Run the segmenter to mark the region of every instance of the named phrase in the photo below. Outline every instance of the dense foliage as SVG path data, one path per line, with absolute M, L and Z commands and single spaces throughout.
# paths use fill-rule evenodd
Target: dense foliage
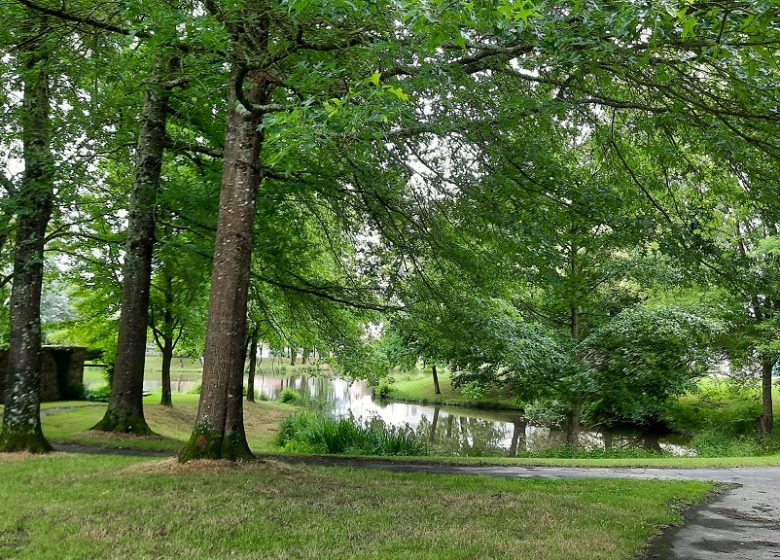
M 245 1 L 106 2 L 19 0 L 6 2 L 0 40 L 0 154 L 3 160 L 0 176 L 0 291 L 27 303 L 0 310 L 11 319 L 11 353 L 22 348 L 20 308 L 44 318 L 43 339 L 100 348 L 116 373 L 108 412 L 98 429 L 147 434 L 140 395 L 146 342 L 153 341 L 162 355 L 170 405 L 170 363 L 175 353 L 204 359 L 204 390 L 193 437 L 182 457 L 247 457 L 241 400 L 246 352 L 261 343 L 292 360 L 324 359 L 343 375 L 378 380 L 392 368 L 425 363 L 449 366 L 456 388 L 503 391 L 526 406 L 557 407 L 571 423 L 656 423 L 668 400 L 685 392 L 710 367 L 727 358 L 735 370 L 763 379 L 762 430 L 772 431 L 772 373 L 778 358 L 779 135 L 777 50 L 780 46 L 780 12 L 775 2 L 577 2 L 498 0 L 475 2 L 265 0 Z M 35 341 L 8 372 L 35 387 Z M 25 417 L 38 417 L 37 397 L 26 390 L 6 393 L 6 417 L 24 400 Z M 46 261 L 24 250 L 45 240 Z M 28 204 L 32 192 L 45 194 L 38 206 Z M 23 225 L 34 220 L 44 238 Z

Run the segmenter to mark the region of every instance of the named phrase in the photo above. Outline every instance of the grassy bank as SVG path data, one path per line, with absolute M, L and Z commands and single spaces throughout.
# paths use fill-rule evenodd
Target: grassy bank
M 481 477 L 394 473 L 363 469 L 285 465 L 269 461 L 244 466 L 199 462 L 181 466 L 173 462 L 124 457 L 61 454 L 45 457 L 0 456 L 0 499 L 5 514 L 0 517 L 0 556 L 18 559 L 164 558 L 389 559 L 452 559 L 615 560 L 635 557 L 658 527 L 680 522 L 680 506 L 702 500 L 713 487 L 711 483 L 614 480 L 581 481 L 490 479 Z
M 508 398 L 495 392 L 476 398 L 471 397 L 452 387 L 450 373 L 442 370 L 438 375 L 440 384 L 441 394 L 436 395 L 431 372 L 421 373 L 401 373 L 393 375 L 394 381 L 389 399 L 407 402 L 415 402 L 423 404 L 435 404 L 481 408 L 518 409 L 518 404 L 512 398 Z
M 151 428 L 158 435 L 149 437 L 138 437 L 87 431 L 102 418 L 106 404 L 80 401 L 43 403 L 42 409 L 42 422 L 44 434 L 53 442 L 74 443 L 111 447 L 166 451 L 177 452 L 191 434 L 196 415 L 199 396 L 190 394 L 173 394 L 173 408 L 159 406 L 160 395 L 154 393 L 144 399 L 145 416 Z M 274 450 L 272 442 L 283 418 L 295 411 L 297 407 L 276 402 L 259 401 L 244 404 L 245 424 L 247 436 L 252 449 L 260 453 Z

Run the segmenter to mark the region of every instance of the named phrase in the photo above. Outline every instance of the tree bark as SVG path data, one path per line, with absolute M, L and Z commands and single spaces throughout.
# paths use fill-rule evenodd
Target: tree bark
M 24 71 L 23 84 L 22 146 L 25 168 L 17 201 L 18 207 L 14 276 L 10 302 L 10 341 L 2 431 L 0 435 L 0 452 L 28 451 L 35 453 L 49 452 L 52 448 L 42 433 L 40 418 L 41 334 L 40 310 L 43 276 L 45 235 L 52 212 L 54 193 L 54 168 L 51 150 L 51 130 L 49 121 L 50 99 L 47 46 L 33 40 L 28 51 L 20 53 Z M 29 21 L 30 36 L 43 36 L 46 32 L 46 21 L 32 16 Z
M 190 440 L 179 453 L 179 461 L 202 458 L 238 460 L 254 458 L 247 443 L 243 422 L 243 377 L 247 322 L 247 299 L 257 190 L 261 179 L 260 152 L 263 134 L 258 129 L 262 117 L 241 107 L 237 90 L 246 73 L 238 64 L 231 74 L 231 88 L 226 126 L 223 175 L 213 264 L 202 388 L 197 418 Z M 260 103 L 264 96 L 259 85 L 254 83 L 249 98 Z
M 165 70 L 159 69 L 152 83 L 147 84 L 141 116 L 141 127 L 137 144 L 137 160 L 133 188 L 131 194 L 127 234 L 118 340 L 111 396 L 105 416 L 92 430 L 127 433 L 138 435 L 148 435 L 152 433 L 145 419 L 143 409 L 143 382 L 148 323 L 148 313 L 155 228 L 155 214 L 166 135 L 166 120 L 170 91 L 165 88 L 162 76 Z
M 174 316 L 174 308 L 175 298 L 173 280 L 167 269 L 164 274 L 164 303 L 162 333 L 163 343 L 161 348 L 162 358 L 161 381 L 161 405 L 171 407 L 172 403 L 171 378 L 171 365 L 175 348 L 181 335 L 182 329 L 180 325 L 179 337 L 175 338 L 176 322 Z M 159 340 L 157 340 L 159 346 Z
M 441 395 L 441 391 L 438 377 L 437 368 L 435 364 L 432 367 L 432 373 L 434 385 L 435 393 L 437 395 Z
M 257 360 L 258 342 L 256 333 L 254 333 L 251 339 L 249 355 L 249 362 L 247 386 L 247 402 L 255 402 L 255 391 L 254 386 L 257 364 Z
M 171 371 L 171 365 L 174 351 L 173 338 L 166 335 L 164 337 L 164 345 L 162 351 L 161 385 L 162 392 L 160 405 L 165 406 L 172 407 Z
M 295 348 L 290 348 L 290 355 L 291 357 L 290 366 L 295 366 L 296 364 L 296 359 L 297 353 Z
M 762 435 L 768 436 L 772 435 L 774 422 L 773 413 L 772 382 L 772 374 L 774 362 L 769 356 L 765 355 L 761 359 L 762 365 L 762 414 L 760 418 L 759 425 L 760 431 Z

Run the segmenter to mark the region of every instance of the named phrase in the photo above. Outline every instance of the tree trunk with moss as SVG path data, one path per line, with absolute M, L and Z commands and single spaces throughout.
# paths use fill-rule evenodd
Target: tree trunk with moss
M 260 152 L 263 134 L 258 130 L 261 118 L 258 114 L 247 110 L 241 103 L 238 88 L 248 91 L 249 99 L 262 104 L 264 86 L 254 81 L 249 89 L 244 83 L 247 72 L 238 65 L 231 74 L 231 88 L 225 138 L 223 177 L 213 263 L 202 386 L 197 417 L 191 438 L 179 454 L 180 462 L 198 458 L 240 460 L 253 458 L 246 439 L 243 420 L 243 378 L 247 327 L 246 314 L 257 190 L 261 181 Z
M 40 37 L 46 37 L 46 21 L 31 16 L 28 29 L 31 39 L 26 42 L 27 50 L 20 53 L 19 58 L 23 68 L 22 146 L 25 169 L 17 200 L 18 205 L 13 284 L 10 301 L 10 340 L 2 432 L 0 432 L 0 452 L 27 451 L 37 453 L 49 452 L 52 448 L 42 433 L 40 418 L 41 330 L 40 308 L 43 278 L 44 249 L 47 226 L 51 217 L 54 197 L 54 169 L 51 146 L 49 71 L 49 49 Z
M 141 115 L 141 127 L 137 144 L 137 159 L 133 189 L 131 193 L 123 277 L 122 297 L 117 348 L 111 395 L 108 407 L 103 418 L 92 430 L 142 435 L 148 435 L 152 433 L 145 419 L 143 409 L 143 384 L 148 322 L 149 295 L 152 269 L 152 258 L 155 230 L 155 214 L 166 135 L 166 120 L 170 93 L 158 74 L 153 81 L 147 85 Z

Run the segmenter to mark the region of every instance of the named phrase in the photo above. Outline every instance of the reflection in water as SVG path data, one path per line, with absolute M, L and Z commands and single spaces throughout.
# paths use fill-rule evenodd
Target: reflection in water
M 365 382 L 311 375 L 259 375 L 255 380 L 256 393 L 261 398 L 275 400 L 283 388 L 292 387 L 308 399 L 319 402 L 336 417 L 351 416 L 365 422 L 380 421 L 387 425 L 399 426 L 408 425 L 431 443 L 434 450 L 441 453 L 474 456 L 507 455 L 512 456 L 565 448 L 573 436 L 562 429 L 531 425 L 516 411 L 477 409 L 394 402 L 375 402 L 371 390 Z M 579 430 L 576 439 L 576 447 L 581 450 L 635 448 L 669 452 L 680 455 L 690 454 L 689 448 L 662 442 L 658 434 Z M 191 390 L 198 384 L 174 381 L 174 391 L 186 392 Z M 156 390 L 160 382 L 144 382 L 145 390 Z

